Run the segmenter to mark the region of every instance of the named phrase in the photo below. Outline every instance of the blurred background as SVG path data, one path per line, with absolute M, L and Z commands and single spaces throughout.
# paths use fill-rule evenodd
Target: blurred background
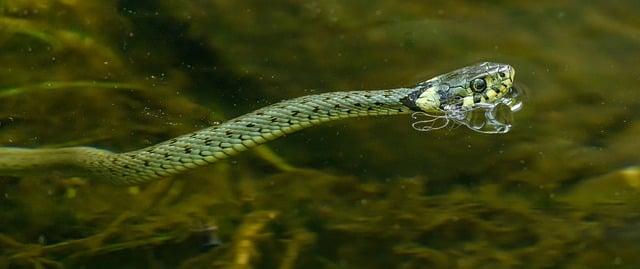
M 17 0 L 0 2 L 0 144 L 4 146 L 49 147 L 88 145 L 121 152 L 140 148 L 235 117 L 280 100 L 330 91 L 407 87 L 457 68 L 483 61 L 507 63 L 516 68 L 516 84 L 528 91 L 524 109 L 515 115 L 513 131 L 502 135 L 479 134 L 464 128 L 423 133 L 412 130 L 410 116 L 349 119 L 300 131 L 228 160 L 168 179 L 138 187 L 115 187 L 96 181 L 50 175 L 0 179 L 0 268 L 640 268 L 640 167 L 639 117 L 640 95 L 636 88 L 640 81 L 640 2 L 628 1 L 450 1 L 260 1 L 256 0 L 138 1 Z

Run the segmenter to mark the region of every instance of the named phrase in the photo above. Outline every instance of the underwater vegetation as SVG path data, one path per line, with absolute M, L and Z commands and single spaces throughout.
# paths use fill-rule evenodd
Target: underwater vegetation
M 640 183 L 639 100 L 637 91 L 640 35 L 639 6 L 631 1 L 543 1 L 539 3 L 478 3 L 467 1 L 318 1 L 123 1 L 21 0 L 0 2 L 0 146 L 51 147 L 89 145 L 120 152 L 136 149 L 215 124 L 283 99 L 327 91 L 404 87 L 469 63 L 490 60 L 512 64 L 529 96 L 524 110 L 516 116 L 513 130 L 506 135 L 480 135 L 461 128 L 424 133 L 413 131 L 408 117 L 347 120 L 305 130 L 223 161 L 168 179 L 136 187 L 118 187 L 87 179 L 56 176 L 0 177 L 0 268 L 638 268 L 639 258 Z

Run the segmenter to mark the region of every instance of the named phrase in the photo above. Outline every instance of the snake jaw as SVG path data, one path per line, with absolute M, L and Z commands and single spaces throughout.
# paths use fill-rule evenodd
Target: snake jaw
M 420 131 L 429 131 L 443 128 L 451 123 L 466 126 L 474 131 L 482 133 L 506 133 L 511 129 L 510 114 L 518 110 L 521 106 L 521 100 L 519 92 L 512 86 L 515 72 L 510 65 L 486 62 L 453 71 L 417 85 L 416 89 L 404 103 L 416 111 L 413 115 L 414 121 L 413 128 Z
M 502 97 L 509 92 L 512 85 L 515 72 L 511 66 L 504 64 L 485 62 L 456 70 L 439 76 L 416 85 L 413 92 L 401 100 L 404 105 L 415 111 L 432 112 L 443 111 L 446 109 L 462 108 L 469 109 L 481 104 L 494 104 L 499 103 Z M 482 89 L 473 89 L 473 82 L 481 81 Z

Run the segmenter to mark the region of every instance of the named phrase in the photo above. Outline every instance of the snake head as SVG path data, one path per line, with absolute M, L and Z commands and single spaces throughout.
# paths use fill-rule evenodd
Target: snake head
M 515 71 L 510 65 L 486 62 L 480 64 L 456 70 L 438 77 L 441 85 L 448 85 L 439 92 L 440 98 L 440 108 L 443 109 L 449 106 L 461 106 L 465 108 L 470 108 L 480 104 L 494 104 L 499 101 L 511 90 L 514 78 Z
M 510 65 L 489 62 L 485 62 L 459 69 L 436 77 L 432 79 L 418 84 L 415 91 L 402 101 L 406 105 L 420 111 L 434 112 L 454 109 L 467 108 L 471 108 L 478 105 L 487 104 L 494 104 L 500 102 L 502 98 L 511 91 L 515 73 L 515 71 Z
M 417 112 L 413 116 L 427 116 L 425 120 L 420 120 L 416 122 L 420 127 L 413 126 L 419 130 L 428 130 L 439 129 L 434 127 L 434 118 L 441 119 L 439 127 L 447 126 L 451 122 L 466 126 L 475 131 L 486 133 L 506 133 L 511 127 L 510 121 L 511 113 L 517 111 L 521 108 L 523 94 L 513 87 L 515 71 L 511 66 L 504 64 L 485 62 L 459 69 L 436 77 L 432 79 L 418 84 L 413 92 L 400 101 Z

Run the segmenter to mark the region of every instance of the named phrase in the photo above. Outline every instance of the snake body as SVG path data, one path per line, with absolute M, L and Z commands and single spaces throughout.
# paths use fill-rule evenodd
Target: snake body
M 512 86 L 514 71 L 509 65 L 491 63 L 483 63 L 453 71 L 418 84 L 414 87 L 384 90 L 332 92 L 305 96 L 283 101 L 257 110 L 222 123 L 145 148 L 129 152 L 117 153 L 90 147 L 78 147 L 51 149 L 0 148 L 0 175 L 21 175 L 27 173 L 45 173 L 49 171 L 59 171 L 80 176 L 102 178 L 119 185 L 139 184 L 174 175 L 186 170 L 212 163 L 295 131 L 329 121 L 353 117 L 384 115 L 405 114 L 417 111 L 437 112 L 454 107 L 471 107 L 475 104 L 497 102 Z

